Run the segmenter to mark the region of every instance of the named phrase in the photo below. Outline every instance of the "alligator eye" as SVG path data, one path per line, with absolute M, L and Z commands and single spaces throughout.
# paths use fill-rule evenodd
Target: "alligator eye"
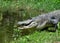
M 53 16 L 50 18 L 50 22 L 53 24 L 57 24 L 58 23 L 58 19 Z
M 53 15 L 51 18 L 52 19 L 56 19 Z

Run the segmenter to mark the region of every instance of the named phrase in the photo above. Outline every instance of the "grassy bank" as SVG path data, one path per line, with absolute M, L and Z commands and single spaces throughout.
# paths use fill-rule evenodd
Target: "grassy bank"
M 11 43 L 56 43 L 56 41 L 60 41 L 60 31 L 58 30 L 56 32 L 49 32 L 45 30 L 40 32 L 39 31 L 33 31 L 33 33 L 27 35 L 24 35 L 24 36 L 20 36 L 20 32 L 13 30 L 18 28 L 16 28 L 16 24 L 19 21 L 25 20 L 30 18 L 42 14 L 42 13 L 47 13 L 47 12 L 54 11 L 54 10 L 59 10 L 60 9 L 60 0 L 0 0 L 0 33 L 2 34 L 0 35 L 1 36 L 0 39 L 3 41 L 0 41 L 1 43 L 4 43 L 5 42 L 5 43 L 9 43 L 10 41 Z M 19 36 L 17 40 L 11 42 L 11 40 L 13 40 L 13 39 L 9 39 L 12 38 L 13 34 L 14 34 L 16 35 L 19 34 Z M 13 36 L 16 37 L 16 36 Z M 58 32 L 59 31 L 59 33 Z M 20 31 L 20 30 L 19 31 Z M 4 33 L 4 34 L 3 34 Z M 59 34 L 59 35 L 58 34 Z M 57 39 L 56 38 L 57 38 Z M 8 40 L 8 41 L 7 41 Z

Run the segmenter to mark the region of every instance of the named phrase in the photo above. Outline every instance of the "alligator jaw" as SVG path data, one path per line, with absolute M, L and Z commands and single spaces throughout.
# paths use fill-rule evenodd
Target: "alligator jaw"
M 17 28 L 20 29 L 27 29 L 32 28 L 37 26 L 37 23 L 32 21 L 32 22 L 28 20 L 29 21 L 21 22 L 18 23 L 22 23 L 17 25 L 21 25 Z M 23 24 L 25 25 L 22 25 Z
M 38 28 L 44 27 L 48 21 L 43 21 L 45 22 L 40 25 L 39 26 L 37 22 L 32 22 L 28 25 L 27 26 L 23 25 L 24 26 L 19 26 L 18 29 L 27 29 L 35 27 Z
M 31 23 L 33 21 L 31 20 L 26 20 L 24 21 L 20 21 L 16 24 L 21 25 L 25 25 L 25 26 Z

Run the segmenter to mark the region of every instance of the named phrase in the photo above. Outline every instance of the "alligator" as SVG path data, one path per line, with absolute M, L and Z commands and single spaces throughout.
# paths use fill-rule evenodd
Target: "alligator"
M 53 26 L 56 28 L 57 28 L 57 25 L 60 20 L 60 10 L 57 10 L 43 14 L 41 14 L 35 17 L 33 17 L 30 19 L 22 21 L 18 21 L 18 23 L 17 24 L 19 29 L 29 29 L 35 27 L 37 29 L 42 29 L 46 27 Z

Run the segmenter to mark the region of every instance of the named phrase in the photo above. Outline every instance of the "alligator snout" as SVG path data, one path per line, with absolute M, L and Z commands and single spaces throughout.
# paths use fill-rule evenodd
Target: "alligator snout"
M 37 23 L 31 20 L 27 20 L 25 21 L 19 21 L 17 24 L 19 29 L 26 29 L 31 28 L 37 26 Z

